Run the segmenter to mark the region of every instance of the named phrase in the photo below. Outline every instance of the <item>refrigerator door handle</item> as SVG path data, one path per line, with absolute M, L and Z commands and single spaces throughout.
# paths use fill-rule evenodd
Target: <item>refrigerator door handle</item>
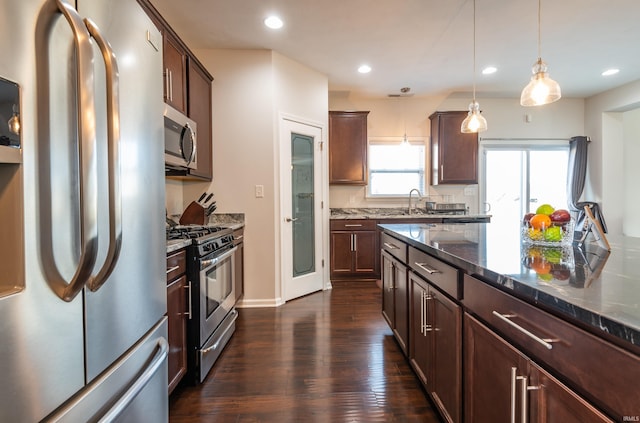
M 164 337 L 159 337 L 158 342 L 157 351 L 145 370 L 117 400 L 114 404 L 97 422 L 101 423 L 113 422 L 127 407 L 143 389 L 161 367 L 168 355 L 168 343 Z M 112 401 L 106 401 L 107 405 Z
M 120 134 L 119 89 L 119 71 L 116 57 L 109 43 L 102 35 L 98 27 L 92 20 L 85 18 L 84 22 L 91 36 L 95 39 L 102 54 L 106 71 L 107 125 L 108 159 L 108 166 L 109 238 L 107 255 L 102 266 L 95 276 L 90 279 L 87 284 L 91 291 L 97 291 L 104 283 L 112 272 L 118 260 L 121 247 L 122 236 L 121 215 L 120 166 L 120 156 L 119 152 Z
M 80 220 L 80 255 L 75 273 L 69 282 L 65 281 L 59 273 L 53 277 L 47 278 L 55 293 L 63 300 L 69 302 L 80 292 L 91 275 L 96 261 L 98 245 L 97 214 L 97 182 L 95 152 L 96 141 L 94 116 L 95 110 L 93 85 L 94 81 L 93 60 L 93 53 L 89 34 L 80 16 L 74 8 L 60 0 L 56 0 L 57 9 L 62 13 L 72 29 L 77 55 L 77 112 L 79 161 L 80 165 L 79 178 L 80 198 L 79 202 Z

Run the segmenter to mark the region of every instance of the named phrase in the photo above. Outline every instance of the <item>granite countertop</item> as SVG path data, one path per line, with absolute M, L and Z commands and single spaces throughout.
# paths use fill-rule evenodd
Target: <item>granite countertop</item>
M 484 280 L 496 284 L 502 289 L 569 320 L 576 322 L 593 333 L 614 341 L 620 345 L 637 352 L 640 345 L 640 253 L 640 238 L 608 236 L 611 252 L 602 249 L 594 243 L 587 243 L 582 247 L 573 245 L 560 249 L 546 249 L 522 244 L 517 226 L 507 226 L 495 223 L 444 224 L 384 224 L 379 226 L 387 232 L 392 233 L 409 244 Z M 551 272 L 536 268 L 534 256 L 549 255 L 548 260 L 553 263 Z
M 428 213 L 422 208 L 416 208 L 409 215 L 407 206 L 402 208 L 331 208 L 330 219 L 405 219 L 444 218 L 482 219 L 491 217 L 491 215 L 483 214 L 464 214 Z
M 167 254 L 185 248 L 189 245 L 191 244 L 191 239 L 179 239 L 177 240 L 167 240 L 166 245 L 166 250 Z

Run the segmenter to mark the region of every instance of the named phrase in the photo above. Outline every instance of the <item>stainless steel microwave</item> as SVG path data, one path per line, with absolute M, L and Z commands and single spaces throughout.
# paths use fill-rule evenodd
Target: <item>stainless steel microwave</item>
M 197 169 L 197 155 L 196 146 L 197 126 L 196 122 L 190 119 L 174 108 L 165 104 L 164 117 L 165 158 L 165 165 L 168 167 L 182 169 Z

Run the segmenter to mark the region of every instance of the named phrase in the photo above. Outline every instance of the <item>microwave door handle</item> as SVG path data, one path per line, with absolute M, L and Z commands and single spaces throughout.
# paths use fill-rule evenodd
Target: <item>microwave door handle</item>
M 120 170 L 120 159 L 119 150 L 120 136 L 119 89 L 119 76 L 117 60 L 109 43 L 102 35 L 98 27 L 92 20 L 85 18 L 84 22 L 89 32 L 97 42 L 104 61 L 106 73 L 107 122 L 108 164 L 108 200 L 109 238 L 107 255 L 101 268 L 88 282 L 89 289 L 96 292 L 105 282 L 113 270 L 118 260 L 122 242 L 121 211 Z
M 56 0 L 56 7 L 61 12 L 72 29 L 77 63 L 76 71 L 77 87 L 76 102 L 79 163 L 79 194 L 80 253 L 76 270 L 70 281 L 66 281 L 60 274 L 55 265 L 47 273 L 47 282 L 55 293 L 63 300 L 69 302 L 80 292 L 91 275 L 97 257 L 98 241 L 97 218 L 97 183 L 95 149 L 96 145 L 95 124 L 95 110 L 93 86 L 94 79 L 93 62 L 93 53 L 89 34 L 79 15 L 73 7 L 60 0 Z
M 195 136 L 193 130 L 188 123 L 183 127 L 182 134 L 180 141 L 181 143 L 180 149 L 184 152 L 185 140 L 187 138 L 189 138 L 192 147 L 190 157 L 184 157 L 183 153 L 183 157 L 187 162 L 188 167 L 195 159 L 196 155 L 196 147 Z

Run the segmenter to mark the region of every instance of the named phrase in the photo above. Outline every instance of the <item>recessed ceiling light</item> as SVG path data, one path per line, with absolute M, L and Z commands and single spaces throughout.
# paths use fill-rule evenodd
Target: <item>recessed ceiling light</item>
M 496 67 L 492 66 L 488 66 L 482 70 L 482 74 L 487 75 L 491 74 L 496 73 L 498 69 Z
M 618 73 L 619 73 L 619 69 L 613 68 L 612 69 L 604 70 L 606 71 L 602 72 L 602 76 L 609 76 L 614 75 Z
M 358 68 L 358 72 L 361 73 L 365 74 L 371 72 L 372 69 L 371 68 L 369 65 L 363 64 Z
M 264 24 L 269 28 L 274 29 L 279 29 L 283 27 L 283 22 L 279 17 L 275 16 L 269 16 L 264 20 Z

